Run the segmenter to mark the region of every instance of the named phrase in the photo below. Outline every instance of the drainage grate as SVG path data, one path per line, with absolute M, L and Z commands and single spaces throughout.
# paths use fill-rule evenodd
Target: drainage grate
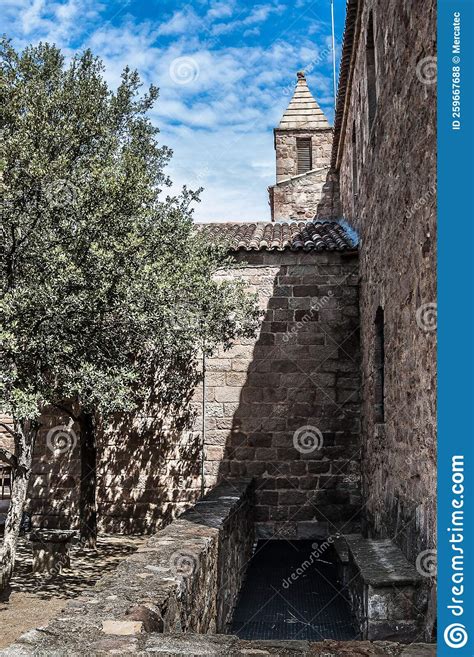
M 316 641 L 324 639 L 347 640 L 358 638 L 352 620 L 350 607 L 337 576 L 337 568 L 333 551 L 329 549 L 317 556 L 317 543 L 310 541 L 259 541 L 249 566 L 246 577 L 233 618 L 231 632 L 243 639 L 308 640 Z

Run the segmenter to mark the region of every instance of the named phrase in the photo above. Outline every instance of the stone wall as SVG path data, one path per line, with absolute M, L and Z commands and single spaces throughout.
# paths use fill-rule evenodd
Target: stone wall
M 332 143 L 332 128 L 309 130 L 291 130 L 285 129 L 283 130 L 275 129 L 274 133 L 275 137 L 276 167 L 276 182 L 279 183 L 298 174 L 297 160 L 297 139 L 302 138 L 310 138 L 312 143 L 312 169 L 320 169 L 329 166 L 331 157 Z
M 160 529 L 181 513 L 199 497 L 201 489 L 200 467 L 201 443 L 200 431 L 192 431 L 192 424 L 185 430 L 164 420 L 162 410 L 151 400 L 137 413 L 122 417 L 98 430 L 97 485 L 98 528 L 103 532 L 149 533 Z M 31 513 L 34 525 L 45 527 L 78 528 L 78 498 L 81 468 L 79 448 L 80 432 L 77 424 L 69 425 L 69 418 L 51 414 L 43 417 L 43 426 L 37 439 L 27 511 Z
M 33 525 L 38 527 L 67 528 L 73 527 L 77 529 L 78 505 L 78 496 L 80 477 L 79 430 L 78 425 L 71 422 L 69 417 L 54 413 L 52 409 L 43 415 L 34 450 L 31 476 L 26 510 L 32 517 Z
M 286 180 L 271 188 L 271 203 L 273 210 L 272 217 L 274 221 L 294 219 L 299 220 L 308 220 L 314 218 L 318 212 L 318 218 L 326 218 L 332 216 L 332 202 L 326 203 L 326 210 L 323 209 L 322 199 L 333 200 L 330 191 L 330 187 L 327 183 L 327 178 L 329 171 L 329 166 L 321 169 L 312 171 Z
M 229 624 L 253 548 L 253 482 L 234 479 L 218 486 L 207 496 L 139 548 L 136 553 L 123 560 L 115 571 L 103 577 L 94 587 L 67 603 L 64 609 L 44 627 L 31 630 L 0 652 L 3 657 L 58 655 L 70 656 L 119 654 L 216 655 L 258 654 L 333 657 L 435 657 L 437 647 L 419 643 L 407 645 L 385 641 L 320 641 L 246 641 L 224 633 Z
M 366 503 L 367 531 L 372 535 L 393 537 L 413 563 L 420 551 L 434 548 L 436 539 L 436 334 L 435 329 L 436 273 L 436 87 L 419 62 L 436 54 L 436 4 L 431 0 L 412 2 L 385 2 L 381 0 L 367 0 L 361 4 L 360 31 L 353 57 L 353 74 L 339 148 L 340 182 L 343 217 L 351 220 L 360 233 L 362 385 L 363 495 Z M 377 423 L 374 411 L 375 385 L 375 319 L 378 306 L 383 308 L 385 329 L 385 423 Z M 370 10 L 373 14 L 375 39 L 377 107 L 371 132 L 368 123 L 365 47 Z M 358 185 L 354 188 L 353 171 L 355 163 Z M 355 129 L 355 152 L 353 144 L 353 125 Z
M 324 218 L 332 215 L 332 195 L 329 187 L 326 183 L 331 156 L 332 140 L 332 128 L 314 130 L 275 130 L 276 172 L 276 185 L 269 188 L 272 221 L 295 219 L 304 220 L 315 218 L 319 205 L 321 212 L 317 215 Z M 312 171 L 298 175 L 297 158 L 297 138 L 311 138 L 312 146 Z M 325 203 L 321 204 L 321 199 L 325 199 Z
M 359 521 L 359 348 L 358 325 L 358 271 L 357 256 L 334 252 L 287 252 L 246 252 L 238 257 L 248 264 L 236 272 L 247 281 L 249 290 L 257 292 L 264 315 L 257 340 L 241 342 L 228 351 L 223 350 L 207 361 L 206 486 L 229 476 L 251 476 L 256 478 L 256 515 L 258 536 L 308 538 L 333 532 L 342 527 L 347 531 L 357 529 Z M 196 412 L 200 412 L 202 391 L 196 391 Z
M 102 639 L 91 649 L 87 643 L 87 654 L 99 657 L 106 655 L 124 655 L 128 654 L 173 656 L 242 657 L 253 655 L 283 657 L 436 657 L 437 653 L 435 644 L 413 643 L 409 645 L 386 641 L 341 641 L 327 640 L 315 642 L 300 640 L 287 641 L 281 640 L 261 640 L 247 641 L 232 635 L 173 634 L 164 636 L 156 633 L 143 633 L 136 636 L 116 636 Z M 61 637 L 56 634 L 47 636 L 40 630 L 31 630 L 10 647 L 0 651 L 1 657 L 43 657 L 53 654 L 49 650 L 56 649 L 55 655 L 71 657 L 83 657 L 85 644 L 80 634 Z M 62 627 L 69 629 L 64 622 Z
M 236 259 L 248 263 L 225 275 L 243 277 L 250 290 L 258 293 L 263 315 L 257 338 L 240 341 L 227 351 L 221 350 L 207 361 L 205 475 L 206 490 L 227 477 L 255 477 L 257 481 L 257 525 L 260 535 L 308 538 L 343 528 L 351 531 L 358 528 L 360 507 L 358 289 L 358 256 L 335 252 L 274 252 L 241 253 Z M 151 401 L 134 417 L 120 418 L 99 435 L 97 500 L 100 530 L 111 532 L 152 532 L 164 526 L 199 497 L 202 429 L 202 385 L 196 389 L 190 410 L 195 423 L 180 431 L 165 424 L 159 409 Z M 50 417 L 37 444 L 29 506 L 35 525 L 58 527 L 77 527 L 77 504 L 80 476 L 77 427 L 72 426 L 71 439 L 54 451 L 55 437 L 67 418 Z
M 133 637 L 149 633 L 205 633 L 224 632 L 231 618 L 253 548 L 253 524 L 252 481 L 233 480 L 215 488 L 211 493 L 160 532 L 151 538 L 131 556 L 123 560 L 115 571 L 99 580 L 93 590 L 84 592 L 80 598 L 71 600 L 64 611 L 40 633 L 36 644 L 29 647 L 36 654 L 72 654 L 79 647 L 88 654 L 102 654 L 115 649 L 123 636 Z M 28 645 L 21 642 L 8 650 L 27 650 Z

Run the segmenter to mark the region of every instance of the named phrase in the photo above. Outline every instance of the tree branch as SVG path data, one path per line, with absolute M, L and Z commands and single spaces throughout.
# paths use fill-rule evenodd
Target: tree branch
M 18 464 L 16 456 L 8 450 L 4 448 L 0 448 L 0 461 L 3 462 L 7 463 L 9 465 L 14 469 L 16 469 Z
M 18 438 L 18 433 L 12 429 L 9 425 L 3 424 L 5 423 L 0 422 L 0 427 L 1 427 L 5 430 L 14 438 Z

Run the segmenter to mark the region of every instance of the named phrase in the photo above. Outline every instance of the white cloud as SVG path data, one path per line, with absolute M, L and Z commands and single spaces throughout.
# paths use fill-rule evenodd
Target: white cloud
M 253 8 L 251 12 L 242 22 L 246 25 L 265 22 L 269 17 L 273 13 L 281 14 L 285 10 L 285 6 L 282 4 L 266 4 L 264 5 L 258 5 Z
M 248 29 L 244 31 L 243 36 L 246 37 L 257 36 L 261 34 L 260 28 L 256 27 L 253 28 L 249 29 Z
M 95 23 L 103 6 L 92 0 L 67 0 L 63 2 L 52 0 L 2 0 L 3 19 L 8 26 L 9 36 L 13 36 L 17 47 L 22 48 L 31 43 L 35 43 L 41 40 L 56 44 L 63 49 L 65 56 L 72 54 L 71 44 L 75 38 L 83 36 L 86 30 L 90 29 Z
M 214 2 L 211 7 L 208 11 L 206 15 L 207 18 L 212 21 L 217 19 L 228 18 L 232 16 L 235 8 L 235 2 Z
M 42 25 L 42 20 L 41 15 L 44 8 L 44 0 L 33 0 L 29 7 L 24 10 L 21 15 L 21 20 L 23 31 L 27 34 L 31 33 L 34 30 L 39 29 Z
M 78 15 L 80 7 L 78 2 L 75 0 L 70 0 L 63 4 L 57 5 L 54 9 L 54 13 L 59 21 L 69 23 Z
M 166 22 L 161 24 L 158 29 L 158 34 L 167 36 L 185 34 L 191 32 L 203 22 L 190 7 L 185 10 L 176 11 L 170 19 Z
M 286 7 L 278 2 L 247 5 L 217 0 L 176 9 L 161 22 L 152 17 L 138 21 L 130 14 L 100 19 L 101 13 L 111 8 L 88 0 L 2 0 L 12 21 L 16 44 L 22 46 L 28 41 L 46 40 L 55 41 L 68 55 L 72 53 L 72 44 L 89 47 L 104 60 L 107 82 L 116 87 L 125 64 L 138 69 L 145 86 L 154 83 L 160 87 L 160 96 L 150 118 L 161 129 L 160 142 L 173 147 L 174 154 L 169 171 L 176 190 L 185 183 L 194 188 L 203 186 L 202 203 L 197 207 L 196 218 L 201 221 L 269 219 L 267 186 L 274 183 L 275 167 L 272 129 L 278 122 L 293 93 L 296 71 L 301 68 L 311 69 L 307 79 L 323 109 L 332 104 L 332 81 L 328 73 L 328 38 L 313 40 L 302 30 L 297 40 L 289 33 L 263 46 L 263 40 L 242 41 L 242 37 L 258 36 L 272 16 L 279 15 Z M 196 68 L 187 85 L 172 75 L 173 62 L 184 57 Z M 233 42 L 223 35 L 240 30 Z M 210 31 L 221 36 L 209 44 Z M 127 7 L 126 2 L 119 9 L 119 13 Z

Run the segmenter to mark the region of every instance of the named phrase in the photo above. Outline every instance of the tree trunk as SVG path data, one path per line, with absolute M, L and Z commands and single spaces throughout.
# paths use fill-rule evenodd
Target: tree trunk
M 96 472 L 97 447 L 96 442 L 96 429 L 94 417 L 91 413 L 82 411 L 79 416 L 78 421 L 80 428 L 81 477 L 79 506 L 81 542 L 84 547 L 95 548 L 97 536 L 96 482 L 97 477 Z
M 2 549 L 0 553 L 1 570 L 0 577 L 0 590 L 8 585 L 12 575 L 16 557 L 17 545 L 30 477 L 33 452 L 38 426 L 35 421 L 27 421 L 19 423 L 15 422 L 15 448 L 16 466 L 12 469 L 13 481 L 11 491 L 11 500 L 6 519 Z

